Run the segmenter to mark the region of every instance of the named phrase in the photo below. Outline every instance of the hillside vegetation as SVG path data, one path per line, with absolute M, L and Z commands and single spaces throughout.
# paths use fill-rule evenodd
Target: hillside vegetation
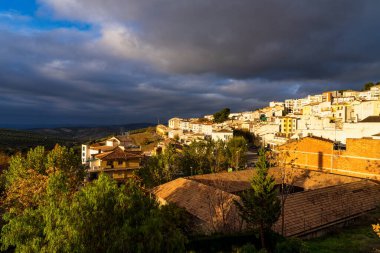
M 155 132 L 155 128 L 153 127 L 147 127 L 149 128 L 135 130 L 130 132 L 130 136 L 134 143 L 137 145 L 141 146 L 143 151 L 152 151 L 161 138 Z
M 72 140 L 65 138 L 59 137 L 51 135 L 45 135 L 29 131 L 25 131 L 4 129 L 0 129 L 0 151 L 1 151 L 7 154 L 13 154 L 17 152 L 24 152 L 33 147 L 39 146 L 43 146 L 47 148 L 47 149 L 51 149 L 57 144 L 68 146 L 72 146 L 77 144 L 76 140 Z
M 97 140 L 105 137 L 106 136 L 110 136 L 119 135 L 129 131 L 137 129 L 146 128 L 153 125 L 150 123 L 134 123 L 136 124 L 116 125 L 106 126 L 84 127 L 69 127 L 53 128 L 49 128 L 31 129 L 32 132 L 41 134 L 46 135 L 51 135 L 66 139 L 70 139 L 82 142 Z

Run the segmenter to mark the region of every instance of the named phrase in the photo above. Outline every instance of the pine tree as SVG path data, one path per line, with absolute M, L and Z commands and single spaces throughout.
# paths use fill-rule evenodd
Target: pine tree
M 259 230 L 262 247 L 265 248 L 265 232 L 269 230 L 274 223 L 278 220 L 281 208 L 278 196 L 278 191 L 275 187 L 275 181 L 273 177 L 268 174 L 268 163 L 266 157 L 265 152 L 262 148 L 259 152 L 259 159 L 256 165 L 257 169 L 257 174 L 251 179 L 251 189 L 243 193 L 241 197 L 241 201 L 236 203 L 242 219 L 246 221 L 248 226 Z

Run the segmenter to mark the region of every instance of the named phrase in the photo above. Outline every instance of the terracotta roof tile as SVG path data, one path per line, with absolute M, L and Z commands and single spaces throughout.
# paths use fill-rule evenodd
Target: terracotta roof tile
M 142 158 L 143 156 L 141 151 L 125 151 L 118 147 L 113 150 L 113 151 L 102 153 L 96 156 L 96 158 L 103 160 L 110 160 L 121 159 L 138 158 Z
M 169 202 L 184 208 L 191 214 L 210 225 L 209 230 L 214 229 L 211 227 L 215 226 L 215 228 L 222 226 L 222 210 L 219 209 L 218 201 L 222 200 L 224 204 L 224 214 L 228 213 L 228 223 L 232 226 L 236 226 L 236 219 L 239 219 L 234 200 L 239 200 L 238 196 L 231 194 L 210 186 L 199 183 L 195 181 L 183 178 L 180 178 L 154 188 L 153 192 L 163 204 Z
M 380 184 L 360 179 L 355 179 L 343 176 L 328 174 L 312 171 L 308 171 L 296 184 L 304 186 L 307 191 L 296 193 L 289 195 L 286 203 L 285 232 L 287 236 L 306 234 L 349 218 L 375 208 L 380 202 Z M 185 178 L 180 178 L 154 188 L 153 192 L 163 204 L 169 202 L 184 208 L 191 214 L 204 222 L 209 230 L 221 231 L 221 210 L 212 207 L 219 206 L 225 206 L 224 211 L 228 213 L 225 220 L 230 228 L 236 228 L 241 225 L 237 210 L 233 203 L 234 199 L 239 201 L 239 196 L 227 192 L 250 188 L 246 181 L 255 173 L 254 169 L 229 173 L 222 173 L 196 176 Z M 280 219 L 273 227 L 278 233 L 281 229 Z M 278 167 L 270 170 L 278 181 Z M 300 169 L 298 173 L 304 174 Z M 217 206 L 218 200 L 222 202 Z

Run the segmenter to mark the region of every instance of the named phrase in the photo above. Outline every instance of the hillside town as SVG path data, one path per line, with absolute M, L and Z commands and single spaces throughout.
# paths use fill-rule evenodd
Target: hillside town
M 298 159 L 295 163 L 304 167 L 323 169 L 343 173 L 377 179 L 380 177 L 377 173 L 372 173 L 380 161 L 376 153 L 379 149 L 377 144 L 380 139 L 380 85 L 375 85 L 364 91 L 355 91 L 351 90 L 339 91 L 329 91 L 299 99 L 287 99 L 283 102 L 273 101 L 266 107 L 253 111 L 230 113 L 228 108 L 225 120 L 217 123 L 213 115 L 206 115 L 202 118 L 193 118 L 187 119 L 176 117 L 169 119 L 167 126 L 161 124 L 156 126 L 156 133 L 158 140 L 151 150 L 143 150 L 126 134 L 109 138 L 101 142 L 82 145 L 82 164 L 86 166 L 92 178 L 102 171 L 109 173 L 117 180 L 125 180 L 135 170 L 140 168 L 144 158 L 164 152 L 166 146 L 176 144 L 181 150 L 181 146 L 205 140 L 227 142 L 233 138 L 236 131 L 248 133 L 254 136 L 253 145 L 265 147 L 275 151 L 289 146 L 288 150 L 293 150 L 294 156 Z M 319 154 L 326 163 L 316 162 L 311 158 L 298 157 L 307 154 L 311 156 Z M 371 147 L 376 149 L 370 162 L 366 162 L 367 151 L 361 152 Z M 361 165 L 352 170 L 352 164 L 359 163 L 363 161 Z
M 273 226 L 273 230 L 286 236 L 295 236 L 303 238 L 314 237 L 324 233 L 338 224 L 343 224 L 364 213 L 374 209 L 380 203 L 379 194 L 380 188 L 376 181 L 380 180 L 380 85 L 376 85 L 365 91 L 332 91 L 297 99 L 288 99 L 283 102 L 270 102 L 267 107 L 254 111 L 231 113 L 227 108 L 213 115 L 206 115 L 202 118 L 185 119 L 177 117 L 169 119 L 167 126 L 161 124 L 156 126 L 154 134 L 160 137 L 152 150 L 145 151 L 134 143 L 128 134 L 108 138 L 101 142 L 82 145 L 82 164 L 87 166 L 90 178 L 97 178 L 102 171 L 121 183 L 132 177 L 144 167 L 144 159 L 154 156 L 165 154 L 170 145 L 182 155 L 184 148 L 199 143 L 229 143 L 234 137 L 234 133 L 248 133 L 254 137 L 247 150 L 262 147 L 277 155 L 286 154 L 282 161 L 277 159 L 270 168 L 269 173 L 274 178 L 277 185 L 292 184 L 283 225 L 279 219 Z M 218 172 L 195 175 L 182 172 L 161 184 L 156 184 L 151 190 L 162 205 L 173 204 L 185 209 L 194 219 L 196 234 L 228 233 L 236 232 L 246 229 L 233 202 L 240 201 L 241 193 L 251 188 L 250 181 L 256 174 L 255 163 Z M 217 155 L 214 150 L 213 156 Z
M 243 238 L 246 233 L 262 233 L 257 238 L 268 240 L 264 233 L 274 233 L 282 238 L 272 245 L 256 242 L 255 246 L 281 252 L 281 240 L 288 246 L 297 238 L 295 252 L 303 252 L 305 241 L 325 235 L 339 227 L 344 227 L 367 215 L 376 215 L 380 200 L 380 86 L 378 83 L 365 91 L 331 91 L 298 99 L 270 102 L 268 106 L 257 110 L 231 113 L 229 108 L 198 118 L 170 118 L 168 123 L 131 131 L 86 142 L 79 147 L 82 167 L 69 166 L 74 152 L 64 147 L 57 146 L 47 154 L 47 158 L 36 158 L 45 152 L 43 147 L 32 148 L 23 159 L 22 164 L 36 166 L 35 159 L 43 159 L 46 168 L 57 166 L 64 168 L 61 173 L 68 173 L 67 180 L 77 174 L 75 189 L 93 189 L 103 204 L 103 193 L 120 189 L 121 193 L 107 195 L 107 203 L 109 196 L 123 196 L 127 199 L 138 191 L 141 195 L 133 201 L 155 201 L 151 209 L 163 211 L 161 221 L 175 229 L 184 229 L 181 222 L 167 222 L 174 217 L 163 213 L 166 208 L 176 208 L 191 229 L 174 232 L 179 235 L 180 252 L 184 251 L 184 247 L 192 249 L 192 245 L 186 243 L 184 238 L 205 238 L 211 245 L 202 245 L 203 249 L 214 249 L 213 236 L 218 235 L 222 238 Z M 270 198 L 268 206 L 259 205 L 261 199 L 253 200 L 256 189 L 263 189 L 261 195 Z M 372 220 L 361 222 L 371 230 L 370 224 L 374 225 L 372 233 L 380 231 L 380 224 Z M 253 207 L 266 212 L 273 217 L 269 221 L 259 213 L 249 216 Z M 167 251 L 165 241 L 176 237 L 172 234 L 161 241 L 163 251 Z M 19 169 L 14 161 L 10 165 L 10 171 Z M 237 242 L 233 241 L 226 252 L 230 252 Z M 100 250 L 107 246 L 101 244 L 93 247 Z M 266 228 L 258 229 L 257 225 L 265 223 Z M 47 176 L 40 175 L 42 185 Z M 68 210 L 79 207 L 74 203 Z M 16 180 L 11 187 L 19 187 Z M 104 219 L 109 220 L 108 210 Z M 97 213 L 96 208 L 89 213 Z M 130 209 L 120 209 L 123 213 Z M 120 220 L 127 214 L 122 213 Z M 192 239 L 196 245 L 200 242 Z M 61 164 L 60 159 L 67 160 Z M 84 174 L 79 173 L 81 167 Z
M 254 135 L 255 145 L 262 146 L 281 157 L 268 172 L 274 177 L 276 185 L 291 184 L 296 191 L 289 194 L 283 221 L 279 220 L 273 225 L 272 229 L 287 236 L 295 236 L 303 238 L 312 238 L 325 233 L 340 224 L 344 224 L 376 207 L 380 203 L 379 194 L 380 188 L 377 182 L 380 178 L 380 85 L 376 85 L 365 91 L 332 91 L 297 99 L 288 99 L 283 102 L 270 102 L 268 107 L 254 111 L 230 113 L 227 120 L 221 123 L 214 123 L 214 115 L 206 115 L 202 118 L 189 119 L 173 118 L 169 120 L 168 127 L 161 125 L 157 126 L 157 131 L 180 143 L 187 144 L 191 142 L 204 140 L 227 141 L 233 138 L 234 131 L 245 131 Z M 154 193 L 163 204 L 173 203 L 185 209 L 197 218 L 200 231 L 204 233 L 222 233 L 228 231 L 240 231 L 243 223 L 239 218 L 239 212 L 233 202 L 241 200 L 243 192 L 251 187 L 250 180 L 257 172 L 248 168 L 231 172 L 182 177 L 154 188 Z M 199 207 L 211 205 L 214 211 L 210 213 Z
M 302 0 L 199 1 L 67 0 L 2 0 L 0 6 L 0 253 L 20 252 L 135 253 L 380 253 L 380 43 L 379 0 L 306 1 Z
M 274 148 L 285 143 L 289 140 L 300 139 L 307 136 L 315 136 L 330 140 L 344 148 L 347 138 L 367 138 L 380 139 L 380 85 L 375 85 L 364 91 L 347 90 L 343 91 L 330 91 L 297 99 L 287 99 L 281 102 L 273 101 L 266 107 L 258 110 L 234 113 L 230 113 L 227 121 L 220 123 L 213 123 L 213 115 L 206 115 L 202 118 L 181 119 L 176 117 L 169 120 L 167 128 L 163 125 L 156 126 L 159 132 L 167 134 L 169 138 L 177 139 L 182 143 L 186 143 L 207 138 L 226 141 L 232 137 L 234 129 L 246 130 L 253 134 L 262 145 Z

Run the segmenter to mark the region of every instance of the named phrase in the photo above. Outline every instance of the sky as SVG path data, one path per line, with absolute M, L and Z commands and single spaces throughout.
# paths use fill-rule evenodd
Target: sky
M 265 106 L 271 101 L 281 101 L 288 98 L 298 98 L 328 90 L 361 89 L 364 83 L 380 81 L 380 24 L 378 16 L 380 1 L 376 0 L 268 0 L 264 1 L 254 0 L 107 0 L 0 0 L 0 127 L 28 128 L 37 127 L 88 125 L 104 125 L 164 121 L 174 116 L 187 117 L 198 117 L 228 107 L 233 111 L 251 110 Z

